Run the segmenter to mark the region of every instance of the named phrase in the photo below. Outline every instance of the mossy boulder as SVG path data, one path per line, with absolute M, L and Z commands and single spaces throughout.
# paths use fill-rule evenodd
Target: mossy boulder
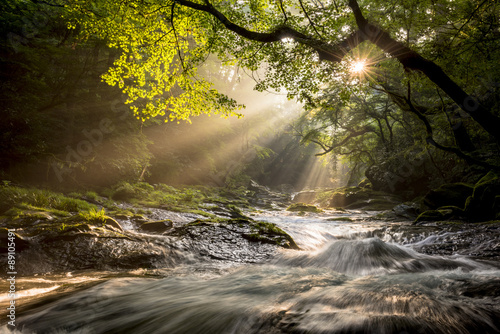
M 500 195 L 500 177 L 494 172 L 491 171 L 478 181 L 475 185 L 471 196 L 468 197 L 465 204 L 465 212 L 471 220 L 481 221 L 494 219 L 500 215 L 500 201 L 498 198 Z
M 144 223 L 149 221 L 146 217 L 142 215 L 134 214 L 131 218 L 131 220 L 135 223 Z
M 493 210 L 495 214 L 495 219 L 500 219 L 500 195 L 496 196 L 495 197 L 495 202 L 494 200 Z
M 367 178 L 363 179 L 363 180 L 359 182 L 358 187 L 361 188 L 372 188 L 372 185 L 370 181 Z
M 416 218 L 415 223 L 426 221 L 443 221 L 451 219 L 463 219 L 465 214 L 463 209 L 455 206 L 444 206 L 434 210 L 429 210 L 422 213 Z
M 329 204 L 329 207 L 345 207 L 359 201 L 368 200 L 369 198 L 368 192 L 362 190 L 362 188 L 356 187 L 345 187 L 336 189 L 334 193 L 331 196 Z
M 250 222 L 251 233 L 243 233 L 242 237 L 250 241 L 268 243 L 277 245 L 284 248 L 293 249 L 299 249 L 293 238 L 284 231 L 272 223 L 266 222 Z
M 332 193 L 329 203 L 329 207 L 343 207 L 349 209 L 362 209 L 372 211 L 390 210 L 401 201 L 397 196 L 380 191 L 375 191 L 370 188 L 350 187 L 343 188 L 339 188 Z
M 369 167 L 365 172 L 365 175 L 370 182 L 374 190 L 395 194 L 402 197 L 406 200 L 410 200 L 420 195 L 424 194 L 428 191 L 431 178 L 429 176 L 435 168 L 427 156 L 424 151 L 409 149 L 394 155 L 389 156 L 380 163 Z
M 454 206 L 464 208 L 467 198 L 472 195 L 474 188 L 473 186 L 463 183 L 452 183 L 450 184 L 445 184 L 434 190 L 429 191 L 424 198 L 424 204 L 428 207 L 432 209 L 436 209 L 445 206 Z
M 316 200 L 317 195 L 316 191 L 311 190 L 309 191 L 302 191 L 296 194 L 293 198 L 293 202 L 298 203 L 306 203 L 311 204 L 315 202 Z
M 296 203 L 291 205 L 285 210 L 295 212 L 313 212 L 317 213 L 322 212 L 322 210 L 313 205 L 302 203 Z

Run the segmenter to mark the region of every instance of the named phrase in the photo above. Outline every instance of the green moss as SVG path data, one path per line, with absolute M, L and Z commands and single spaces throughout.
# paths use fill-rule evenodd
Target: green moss
M 220 188 L 213 187 L 187 186 L 178 189 L 164 184 L 158 184 L 153 187 L 146 183 L 140 183 L 132 184 L 123 182 L 114 187 L 113 199 L 124 200 L 139 206 L 151 207 L 155 207 L 177 212 L 191 212 L 208 216 L 212 215 L 198 210 L 204 204 L 211 204 L 216 203 L 226 206 L 232 206 L 235 210 L 239 210 L 236 206 L 243 207 L 248 206 L 248 202 L 241 198 Z M 109 207 L 109 203 L 106 203 L 106 207 Z
M 454 209 L 444 207 L 437 210 L 430 210 L 422 212 L 416 219 L 415 222 L 430 221 L 441 221 L 449 219 L 453 217 L 454 215 Z
M 283 231 L 283 230 L 279 228 L 274 224 L 273 223 L 258 221 L 255 225 L 259 230 L 260 232 L 269 233 L 279 234 L 284 235 L 287 233 Z
M 317 213 L 322 212 L 322 210 L 317 208 L 316 206 L 302 203 L 295 203 L 291 205 L 285 210 L 294 212 L 296 211 L 303 212 L 313 212 Z
M 196 220 L 185 225 L 188 226 L 207 226 L 214 223 L 216 221 L 209 219 L 211 220 Z
M 49 211 L 43 209 L 25 205 L 21 205 L 21 208 L 17 207 L 12 208 L 6 211 L 4 214 L 14 220 L 19 219 L 29 219 L 30 221 L 47 219 L 49 220 L 53 218 L 52 215 L 56 215 L 54 213 L 50 214 Z M 55 210 L 58 216 L 68 216 L 68 213 L 57 210 Z
M 467 199 L 464 210 L 470 219 L 477 221 L 494 219 L 500 216 L 499 212 L 500 208 L 500 203 L 497 199 L 500 193 L 500 177 L 495 173 L 490 171 L 475 184 L 472 195 Z
M 257 241 L 267 243 L 275 244 L 284 247 L 288 248 L 299 249 L 294 240 L 284 231 L 272 223 L 259 221 L 257 222 L 249 221 L 252 231 L 252 233 L 242 235 L 247 239 L 251 241 Z
M 60 224 L 59 225 L 58 230 L 61 232 L 66 232 L 64 233 L 71 232 L 87 232 L 92 230 L 92 229 L 88 224 L 84 223 L 76 223 L 64 222 Z

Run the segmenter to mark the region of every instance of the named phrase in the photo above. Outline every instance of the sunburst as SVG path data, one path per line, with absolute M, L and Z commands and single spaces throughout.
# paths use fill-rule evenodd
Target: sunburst
M 350 71 L 353 73 L 359 73 L 357 74 L 364 72 L 366 69 L 366 60 L 362 59 L 363 60 L 357 60 L 352 63 L 351 62 Z

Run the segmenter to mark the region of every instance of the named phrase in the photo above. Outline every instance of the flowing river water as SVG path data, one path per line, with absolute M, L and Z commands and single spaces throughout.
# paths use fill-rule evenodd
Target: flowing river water
M 438 248 L 442 242 L 462 232 L 434 232 L 432 228 L 412 239 L 393 226 L 408 226 L 410 223 L 391 223 L 370 220 L 368 215 L 358 212 L 311 214 L 300 216 L 286 212 L 261 212 L 253 218 L 274 223 L 291 235 L 302 250 L 282 250 L 266 260 L 237 265 L 228 265 L 225 261 L 213 262 L 209 265 L 193 260 L 179 267 L 185 268 L 161 278 L 129 277 L 118 277 L 49 301 L 19 316 L 16 332 L 21 333 L 204 333 L 462 333 L 500 333 L 500 269 L 496 262 L 454 254 L 448 256 L 424 254 L 417 251 L 427 244 Z M 189 272 L 206 265 L 203 276 Z M 9 333 L 4 326 L 1 331 Z

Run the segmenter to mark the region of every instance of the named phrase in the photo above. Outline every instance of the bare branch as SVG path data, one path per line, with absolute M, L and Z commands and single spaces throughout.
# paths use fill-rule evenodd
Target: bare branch
M 302 0 L 299 0 L 300 5 L 304 13 L 310 24 L 320 39 L 324 39 L 322 37 L 317 30 L 314 24 L 308 14 L 307 11 L 304 6 L 302 2 Z
M 284 20 L 283 24 L 285 24 L 287 22 L 288 18 L 285 9 L 284 11 L 283 2 L 282 0 L 277 0 L 279 1 L 279 5 L 281 10 L 283 14 L 285 19 Z
M 357 137 L 361 136 L 371 131 L 372 130 L 367 127 L 366 127 L 362 129 L 361 130 L 352 132 L 346 137 L 341 141 L 338 143 L 328 147 L 329 148 L 325 149 L 325 146 L 320 144 L 316 141 L 312 140 L 312 142 L 313 142 L 320 145 L 324 150 L 325 151 L 317 154 L 315 155 L 317 156 L 321 156 L 326 154 L 332 151 L 336 148 L 340 147 L 344 145 L 350 140 Z
M 183 69 L 186 70 L 186 68 L 182 56 L 178 40 L 178 37 L 175 29 L 174 20 L 174 11 L 176 2 L 174 1 L 172 4 L 170 21 L 171 21 L 172 28 L 175 38 L 175 42 L 178 55 Z

